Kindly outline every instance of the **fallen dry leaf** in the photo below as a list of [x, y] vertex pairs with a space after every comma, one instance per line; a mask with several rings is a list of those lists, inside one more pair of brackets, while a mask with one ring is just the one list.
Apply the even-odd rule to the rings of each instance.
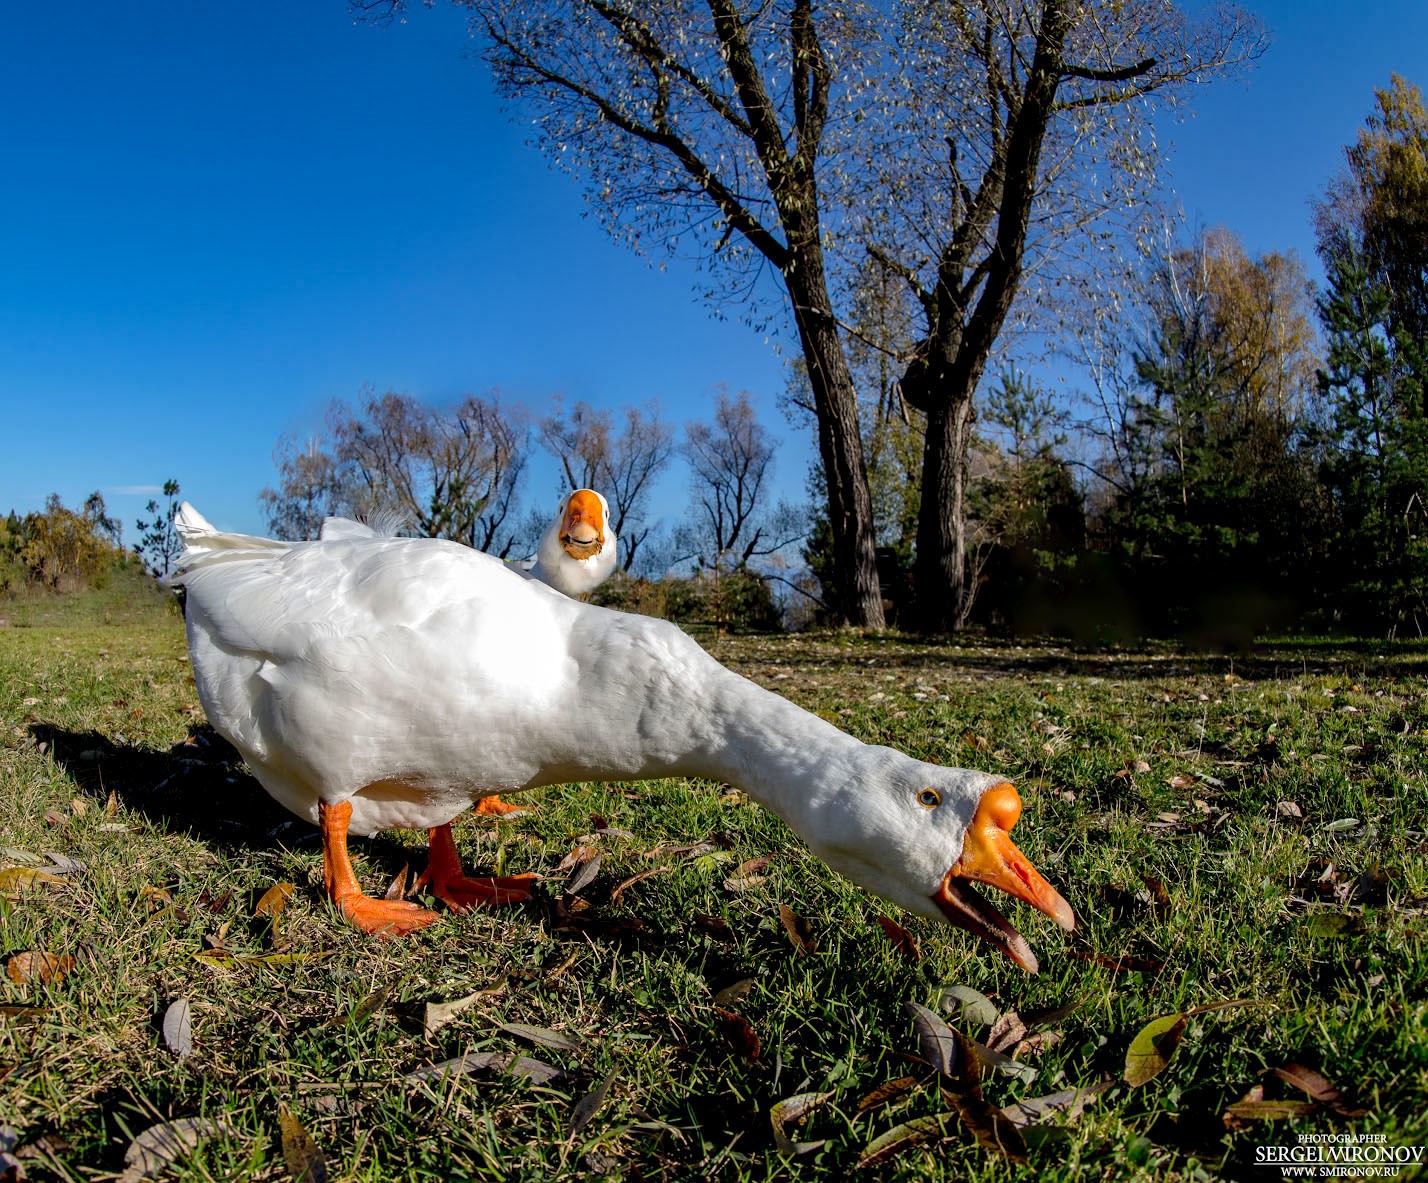
[[404, 1082], [416, 1083], [490, 1069], [524, 1077], [533, 1083], [544, 1084], [559, 1080], [563, 1074], [560, 1069], [535, 1058], [509, 1052], [469, 1052], [460, 1056], [412, 1071], [403, 1077]]
[[1273, 1067], [1268, 1070], [1281, 1080], [1295, 1088], [1306, 1093], [1316, 1101], [1328, 1107], [1341, 1116], [1358, 1117], [1365, 1115], [1366, 1110], [1350, 1108], [1344, 1098], [1342, 1092], [1317, 1071], [1296, 1063], [1291, 1063], [1280, 1067]]
[[858, 1104], [857, 1112], [861, 1114], [878, 1108], [904, 1095], [919, 1084], [921, 1078], [915, 1075], [909, 1075], [886, 1082], [865, 1095]]
[[695, 927], [708, 936], [722, 943], [731, 944], [736, 943], [736, 938], [730, 925], [723, 918], [707, 914], [694, 914], [691, 918]]
[[761, 1042], [756, 1031], [746, 1018], [734, 1012], [715, 1006], [714, 1013], [721, 1032], [729, 1043], [735, 1055], [749, 1062], [758, 1061], [761, 1051]]
[[652, 868], [636, 874], [626, 879], [614, 888], [609, 897], [610, 904], [616, 902], [625, 889], [641, 881], [656, 875], [667, 873], [673, 869], [671, 866], [665, 865]]
[[769, 1115], [775, 1143], [780, 1153], [797, 1155], [815, 1150], [826, 1144], [826, 1140], [803, 1142], [793, 1140], [788, 1135], [788, 1127], [804, 1120], [811, 1111], [833, 1095], [829, 1092], [806, 1092], [787, 1098], [776, 1103], [771, 1107]]
[[424, 1008], [423, 1019], [424, 1036], [429, 1039], [442, 1027], [446, 1025], [474, 1006], [484, 997], [488, 997], [500, 993], [504, 987], [504, 983], [500, 986], [487, 988], [456, 999], [440, 1003], [427, 1003]]
[[0, 869], [0, 894], [13, 898], [51, 886], [64, 884], [65, 880], [60, 876], [38, 868], [18, 866]]
[[800, 917], [787, 904], [780, 904], [779, 909], [780, 920], [796, 952], [802, 955], [810, 954], [816, 951], [817, 939], [813, 934], [810, 922], [805, 918]]
[[956, 1069], [959, 1050], [955, 1034], [942, 1018], [934, 1012], [918, 1004], [909, 1002], [904, 1004], [904, 1010], [913, 1020], [923, 1058], [931, 1067], [944, 1077], [951, 1077]]
[[942, 1081], [942, 1094], [945, 1102], [951, 1106], [965, 1127], [983, 1148], [1000, 1154], [1012, 1163], [1026, 1163], [1026, 1147], [1017, 1126], [987, 1101], [983, 1095], [980, 1082], [982, 1058], [973, 1042], [954, 1030], [953, 1034], [958, 1046], [956, 1067], [952, 1075]]
[[895, 1127], [877, 1138], [865, 1147], [855, 1165], [856, 1169], [867, 1169], [880, 1165], [907, 1149], [941, 1139], [946, 1136], [946, 1124], [953, 1114], [947, 1113], [934, 1116], [918, 1118]]
[[6, 973], [11, 982], [21, 985], [37, 979], [44, 985], [56, 984], [76, 968], [76, 960], [71, 954], [58, 954], [42, 951], [25, 951], [13, 955], [7, 960]]
[[992, 1051], [1006, 1053], [1027, 1036], [1027, 1027], [1015, 1010], [1009, 1010], [1001, 1015], [992, 1026], [986, 1041], [986, 1046]]
[[1001, 1114], [1019, 1128], [1040, 1122], [1053, 1115], [1063, 1115], [1072, 1120], [1079, 1116], [1094, 1099], [1112, 1085], [1112, 1081], [1107, 1080], [1084, 1088], [1075, 1088], [1036, 1098], [1024, 1099], [1002, 1108]]
[[1029, 1035], [1014, 1046], [1010, 1053], [1015, 1059], [1030, 1059], [1038, 1056], [1048, 1049], [1057, 1045], [1064, 1039], [1064, 1032], [1052, 1030]]
[[280, 1102], [278, 1107], [282, 1148], [287, 1171], [293, 1183], [326, 1183], [328, 1174], [324, 1155], [315, 1140], [289, 1108]]
[[405, 900], [409, 892], [415, 884], [409, 885], [408, 881], [409, 875], [409, 866], [404, 864], [387, 888], [383, 898], [389, 901], [398, 901]]
[[747, 891], [766, 882], [766, 877], [761, 873], [772, 860], [772, 856], [765, 855], [746, 860], [737, 867], [734, 874], [725, 880], [723, 886], [725, 890], [738, 893]]
[[125, 1152], [124, 1159], [127, 1169], [120, 1178], [120, 1183], [133, 1183], [147, 1176], [155, 1175], [205, 1142], [228, 1133], [230, 1128], [224, 1123], [210, 1118], [179, 1118], [150, 1127], [135, 1137]]
[[597, 1087], [583, 1097], [573, 1106], [567, 1136], [571, 1141], [588, 1124], [603, 1103], [614, 1078], [613, 1073], [606, 1076]]
[[[576, 895], [590, 885], [598, 877], [602, 861], [602, 856], [592, 851], [592, 855], [578, 862], [564, 885], [564, 892], [569, 895]], [[581, 847], [582, 850], [591, 850], [587, 847]]]
[[186, 997], [172, 1002], [166, 1010], [162, 1022], [162, 1031], [166, 1046], [179, 1060], [186, 1059], [193, 1051], [192, 1023], [190, 1005]]
[[295, 884], [287, 882], [279, 882], [270, 887], [259, 900], [254, 909], [254, 916], [267, 916], [275, 919], [280, 916], [296, 889]]
[[962, 1021], [970, 1026], [992, 1026], [998, 1018], [998, 1010], [995, 1004], [982, 993], [970, 987], [959, 985], [952, 985], [944, 988], [939, 1004], [949, 1010], [955, 1005]]
[[511, 1023], [497, 1025], [499, 1029], [538, 1045], [573, 1054], [580, 1053], [586, 1049], [586, 1043], [577, 1036], [542, 1027]]
[[921, 953], [916, 939], [903, 927], [887, 915], [879, 915], [877, 922], [892, 944], [896, 952], [907, 960], [915, 962], [921, 960]]

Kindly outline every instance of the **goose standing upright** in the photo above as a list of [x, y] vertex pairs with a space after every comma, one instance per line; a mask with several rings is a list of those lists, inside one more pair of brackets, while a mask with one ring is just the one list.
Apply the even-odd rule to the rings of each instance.
[[175, 519], [187, 547], [180, 561], [191, 660], [201, 702], [213, 727], [237, 748], [271, 796], [321, 829], [326, 892], [351, 923], [369, 933], [406, 934], [437, 919], [411, 902], [372, 899], [361, 892], [347, 853], [347, 835], [397, 826], [428, 829], [432, 893], [454, 908], [525, 899], [534, 876], [471, 879], [460, 868], [449, 822], [484, 795], [576, 781], [703, 776], [735, 784], [780, 815], [822, 860], [860, 885], [917, 914], [949, 920], [987, 939], [1029, 971], [1038, 964], [1026, 940], [969, 886], [972, 881], [998, 887], [1040, 909], [1070, 931], [1072, 910], [1017, 849], [1008, 836], [1022, 808], [1016, 792], [1001, 776], [922, 763], [889, 748], [864, 744], [823, 720], [724, 668], [674, 625], [569, 599], [489, 556], [452, 542], [333, 530], [325, 540], [294, 544], [219, 532], [186, 504]]
[[556, 518], [542, 536], [530, 575], [570, 597], [587, 595], [612, 575], [618, 561], [618, 542], [610, 520], [609, 505], [602, 495], [590, 489], [578, 489], [564, 498]]

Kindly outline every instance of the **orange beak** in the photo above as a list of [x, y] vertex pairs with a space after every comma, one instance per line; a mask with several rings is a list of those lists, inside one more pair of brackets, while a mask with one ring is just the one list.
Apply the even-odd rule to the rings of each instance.
[[573, 558], [584, 560], [602, 551], [605, 541], [604, 513], [599, 496], [590, 489], [582, 489], [573, 493], [568, 500], [563, 516], [560, 537], [562, 548]]
[[932, 898], [949, 921], [995, 944], [1024, 969], [1035, 973], [1039, 963], [1026, 941], [1003, 916], [970, 887], [973, 881], [999, 888], [1041, 910], [1067, 932], [1074, 930], [1075, 918], [1070, 906], [1044, 879], [1010, 840], [1009, 833], [1021, 814], [1021, 799], [1012, 785], [1003, 783], [984, 792], [965, 837], [962, 854], [949, 870]]

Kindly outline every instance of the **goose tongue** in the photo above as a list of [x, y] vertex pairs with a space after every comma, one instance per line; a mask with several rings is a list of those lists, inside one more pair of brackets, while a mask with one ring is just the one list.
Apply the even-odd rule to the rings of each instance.
[[971, 880], [997, 887], [1043, 911], [1066, 931], [1073, 931], [1076, 921], [1069, 905], [1032, 866], [1011, 841], [1009, 834], [1021, 813], [1021, 801], [1014, 787], [1004, 783], [984, 792], [964, 839], [963, 851], [932, 898], [949, 921], [994, 944], [1025, 970], [1036, 973], [1039, 964], [1028, 944], [1002, 914], [971, 887]]

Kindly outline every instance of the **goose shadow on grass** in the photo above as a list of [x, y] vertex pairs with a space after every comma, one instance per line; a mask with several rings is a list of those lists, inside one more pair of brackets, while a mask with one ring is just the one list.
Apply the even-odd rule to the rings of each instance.
[[[206, 724], [191, 726], [186, 740], [166, 750], [141, 746], [94, 731], [75, 731], [37, 722], [28, 728], [35, 742], [46, 745], [56, 763], [84, 797], [103, 807], [112, 792], [126, 809], [142, 817], [158, 830], [191, 835], [220, 852], [284, 847], [317, 850], [320, 844], [317, 828], [280, 806], [248, 771], [239, 752]], [[414, 852], [387, 836], [356, 840], [384, 870], [390, 862], [393, 874]]]

